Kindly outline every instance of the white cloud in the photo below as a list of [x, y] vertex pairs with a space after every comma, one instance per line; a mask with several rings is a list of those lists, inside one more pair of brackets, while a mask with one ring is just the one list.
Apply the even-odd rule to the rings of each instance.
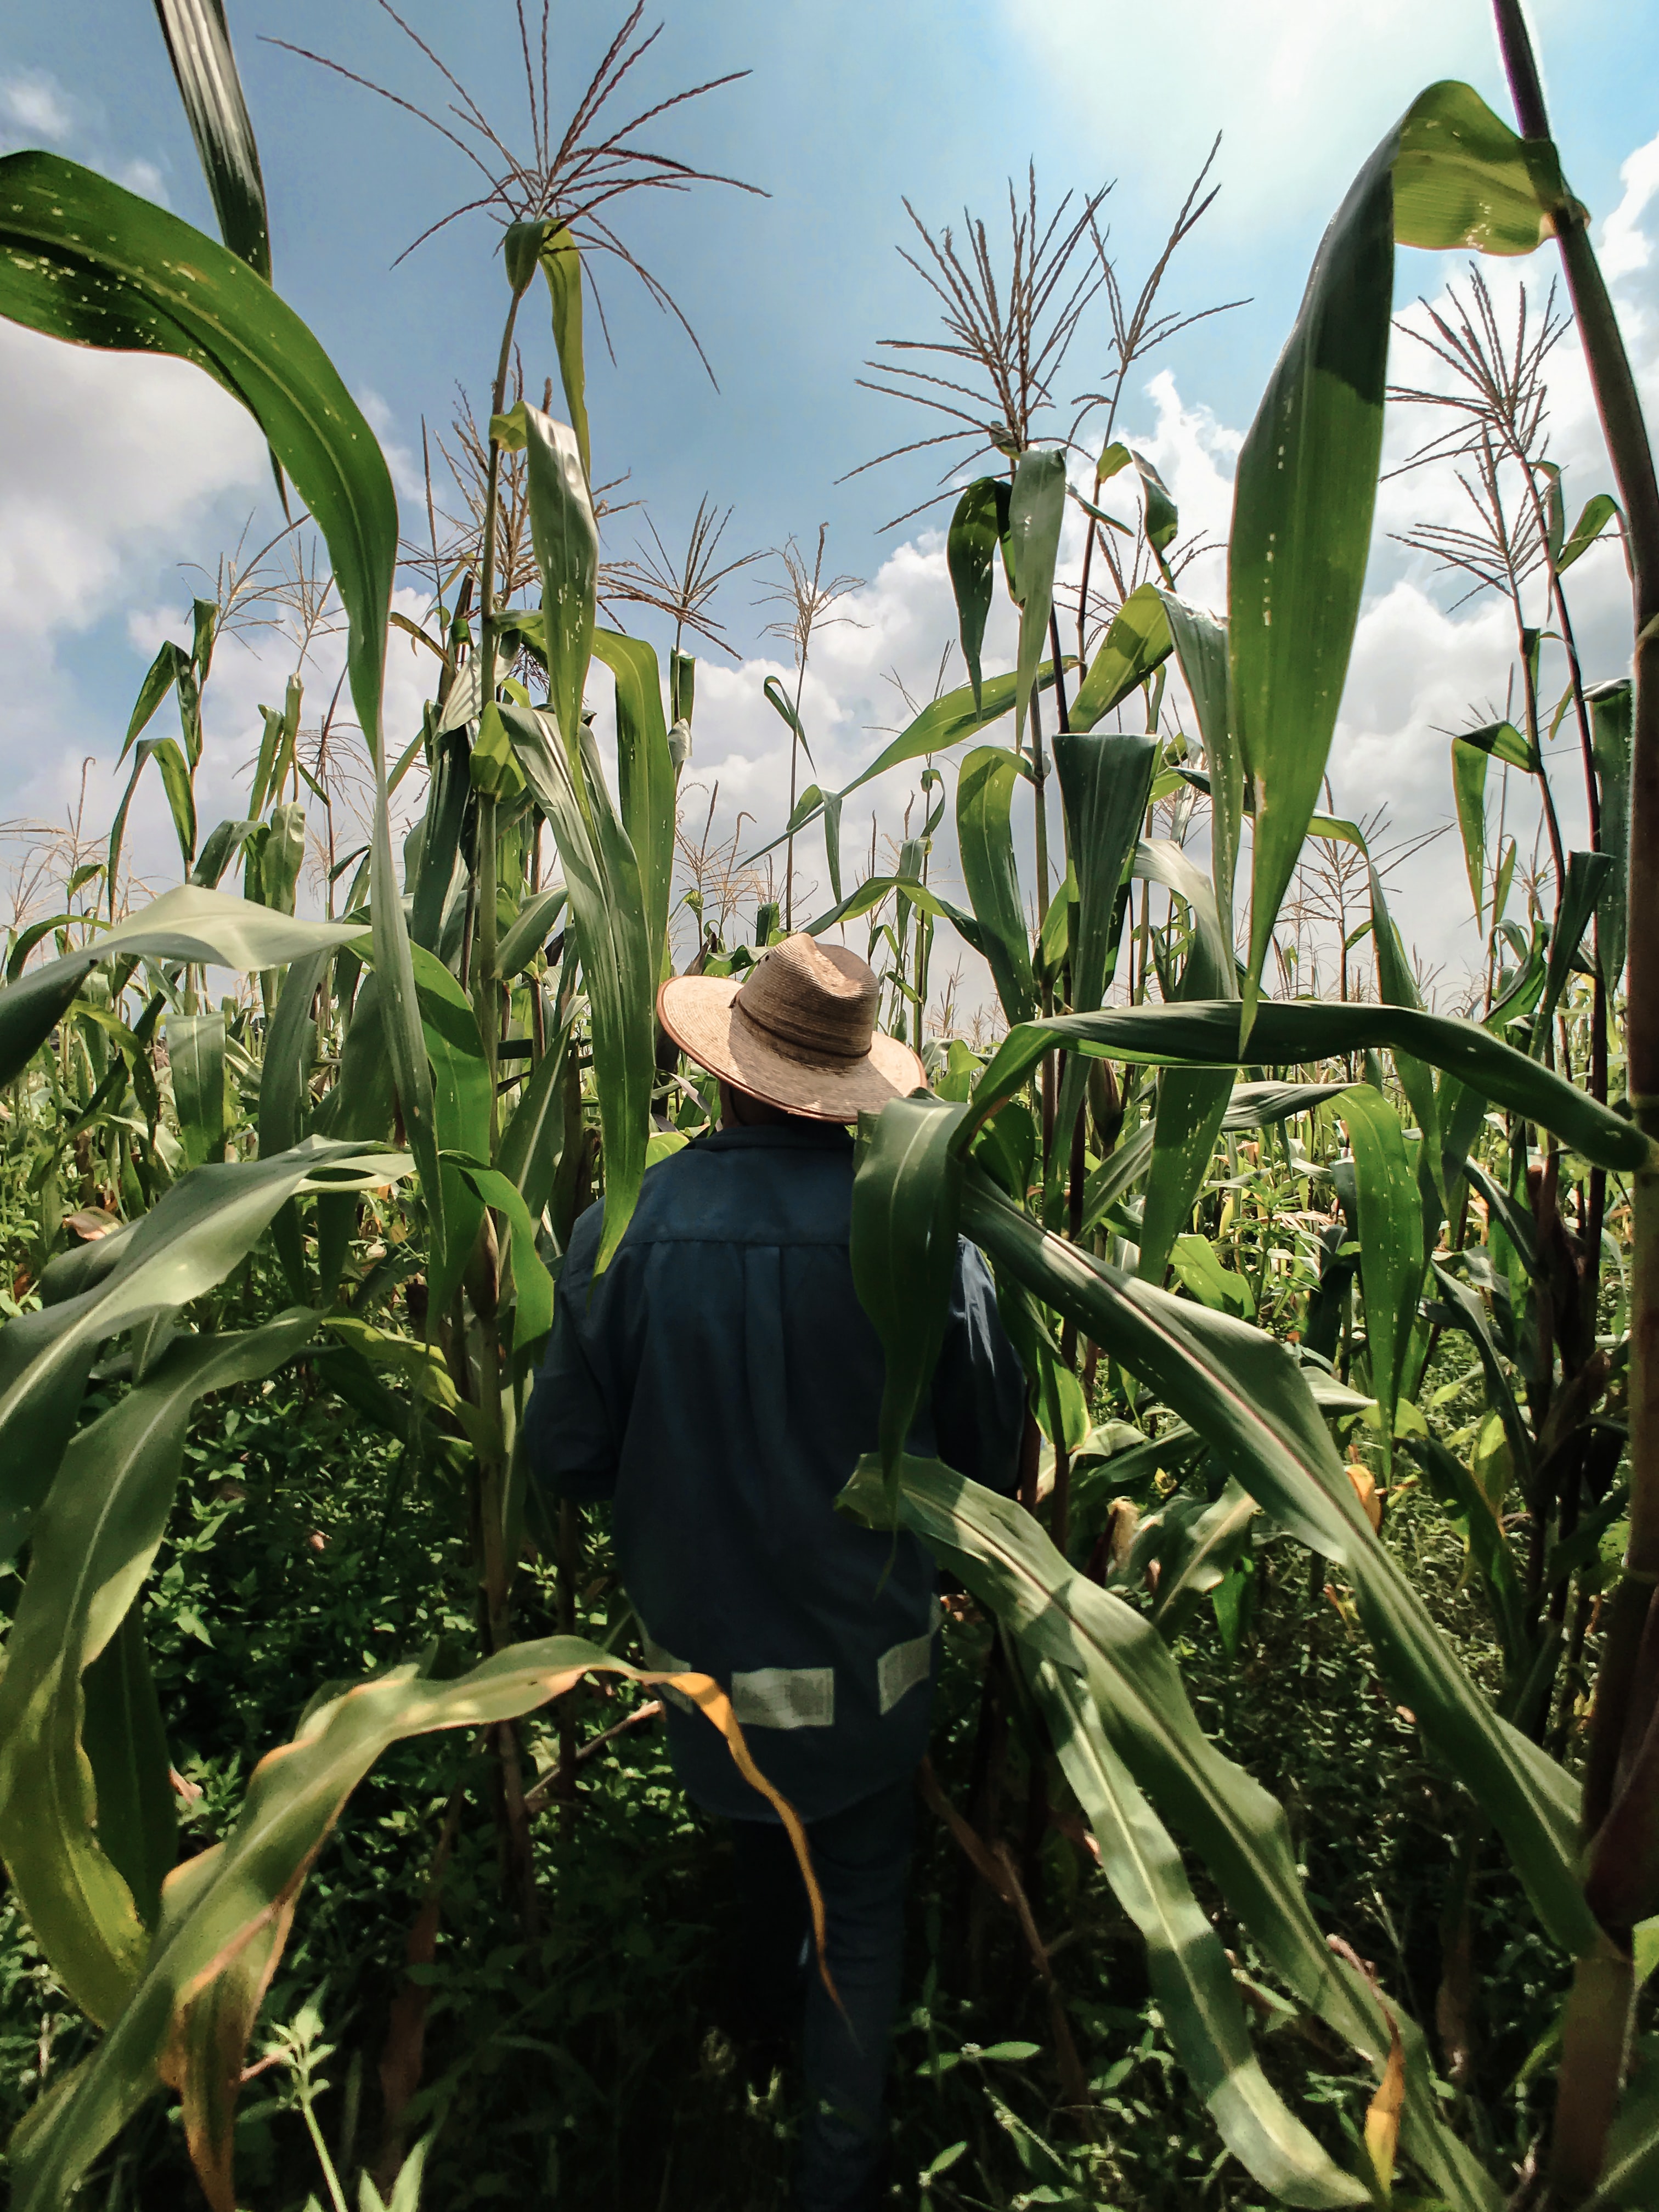
[[1625, 188], [1622, 199], [1603, 221], [1599, 243], [1599, 258], [1609, 282], [1649, 266], [1651, 246], [1641, 226], [1642, 220], [1659, 188], [1659, 135], [1631, 155], [1621, 166], [1620, 177]]
[[63, 87], [48, 72], [23, 71], [0, 79], [0, 120], [6, 141], [59, 143], [70, 136], [75, 123], [75, 105]]

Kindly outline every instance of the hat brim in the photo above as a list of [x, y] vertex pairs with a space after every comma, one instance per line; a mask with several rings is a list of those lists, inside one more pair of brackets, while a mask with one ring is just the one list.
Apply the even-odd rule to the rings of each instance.
[[661, 1025], [679, 1048], [701, 1066], [764, 1103], [805, 1118], [845, 1125], [926, 1085], [926, 1073], [917, 1054], [900, 1039], [876, 1031], [867, 1056], [855, 1062], [813, 1062], [787, 1051], [747, 1018], [735, 1003], [742, 983], [737, 978], [670, 977], [659, 988], [656, 1007]]

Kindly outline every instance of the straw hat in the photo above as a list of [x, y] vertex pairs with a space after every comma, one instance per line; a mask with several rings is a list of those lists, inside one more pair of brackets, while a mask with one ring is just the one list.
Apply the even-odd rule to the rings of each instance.
[[851, 951], [796, 933], [769, 949], [743, 979], [672, 976], [660, 987], [656, 1007], [663, 1029], [690, 1059], [743, 1091], [788, 1113], [828, 1122], [847, 1123], [926, 1085], [925, 1071], [916, 1054], [902, 1041], [874, 1029], [879, 986], [872, 969]]

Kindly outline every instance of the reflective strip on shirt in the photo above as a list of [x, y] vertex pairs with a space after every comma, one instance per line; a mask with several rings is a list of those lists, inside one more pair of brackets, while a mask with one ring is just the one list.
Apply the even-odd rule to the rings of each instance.
[[[643, 1650], [646, 1666], [649, 1671], [668, 1674], [684, 1674], [695, 1671], [686, 1661], [678, 1657], [656, 1643], [641, 1622]], [[663, 1685], [660, 1693], [688, 1714], [697, 1710], [693, 1701], [684, 1692], [668, 1685]]]
[[759, 1726], [788, 1729], [833, 1726], [835, 1717], [835, 1681], [833, 1667], [799, 1668], [774, 1668], [732, 1674], [730, 1695], [734, 1715], [741, 1727]]
[[894, 1645], [881, 1655], [877, 1664], [879, 1711], [884, 1717], [913, 1688], [928, 1680], [931, 1670], [933, 1629], [921, 1636]]

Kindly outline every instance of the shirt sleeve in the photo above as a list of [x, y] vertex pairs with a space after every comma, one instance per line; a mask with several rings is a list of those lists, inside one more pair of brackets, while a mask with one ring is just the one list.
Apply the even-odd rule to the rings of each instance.
[[948, 1322], [933, 1389], [933, 1425], [940, 1457], [956, 1471], [1004, 1495], [1016, 1489], [1026, 1404], [1025, 1380], [1021, 1361], [1000, 1319], [991, 1273], [976, 1247], [962, 1240]]
[[557, 1285], [553, 1326], [525, 1417], [529, 1474], [546, 1501], [596, 1502], [611, 1498], [616, 1486], [619, 1441], [610, 1407], [584, 1340], [578, 1302], [585, 1304], [591, 1276], [592, 1236], [584, 1238], [580, 1223]]

